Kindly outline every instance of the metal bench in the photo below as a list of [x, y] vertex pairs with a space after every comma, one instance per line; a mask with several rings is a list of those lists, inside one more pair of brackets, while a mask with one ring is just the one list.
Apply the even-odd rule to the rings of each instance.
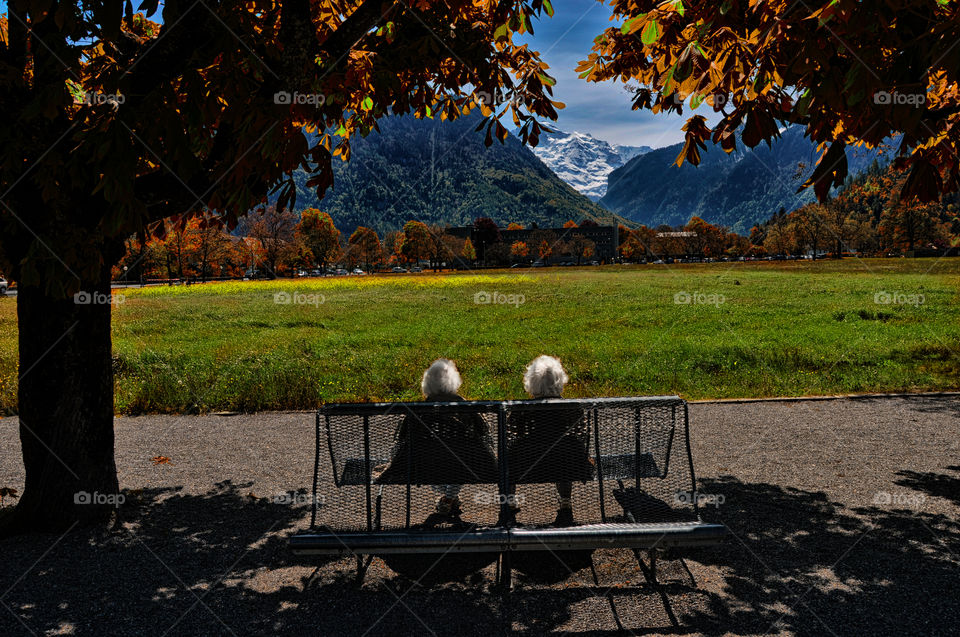
[[[352, 404], [328, 404], [317, 412], [313, 507], [310, 530], [290, 538], [290, 549], [297, 555], [357, 555], [359, 581], [365, 568], [361, 557], [421, 554], [448, 555], [475, 553], [498, 555], [498, 585], [510, 589], [511, 555], [536, 551], [562, 556], [568, 552], [607, 548], [633, 549], [652, 584], [656, 582], [656, 551], [717, 544], [725, 537], [726, 527], [701, 521], [689, 440], [687, 404], [677, 396], [619, 398]], [[592, 477], [573, 482], [572, 499], [576, 526], [552, 527], [557, 502], [555, 483], [565, 477], [565, 467], [543, 464], [551, 451], [519, 453], [515, 423], [530, 417], [545, 422], [562, 417], [572, 423], [589, 456]], [[449, 529], [426, 527], [421, 523], [433, 512], [437, 495], [430, 484], [462, 483], [463, 519], [470, 527]], [[468, 420], [495, 454], [496, 476], [484, 475], [476, 460], [483, 455], [474, 437], [468, 446], [451, 427], [465, 427]], [[330, 460], [329, 473], [321, 468], [325, 448]], [[519, 513], [509, 508], [510, 493], [520, 505]], [[649, 551], [649, 566], [642, 562], [640, 550]], [[419, 443], [420, 454], [410, 448]]]

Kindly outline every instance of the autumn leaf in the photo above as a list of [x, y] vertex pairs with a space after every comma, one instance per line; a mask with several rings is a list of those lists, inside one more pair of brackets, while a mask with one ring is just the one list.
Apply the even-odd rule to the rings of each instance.
[[18, 492], [16, 489], [8, 487], [0, 488], [0, 505], [2, 505], [4, 498], [10, 497], [11, 498], [18, 498]]
[[660, 38], [661, 32], [659, 25], [655, 19], [646, 25], [643, 30], [641, 36], [641, 40], [644, 45], [649, 46], [656, 42]]
[[686, 132], [685, 139], [685, 143], [680, 153], [675, 160], [675, 164], [680, 168], [685, 160], [695, 166], [700, 163], [700, 150], [706, 150], [705, 140], [710, 138], [711, 131], [706, 125], [706, 121], [703, 116], [697, 115], [688, 120], [682, 129]]
[[837, 141], [830, 145], [829, 149], [824, 153], [810, 177], [797, 191], [798, 193], [812, 184], [816, 195], [819, 200], [824, 199], [832, 186], [838, 186], [842, 184], [847, 175], [848, 168], [844, 142]]

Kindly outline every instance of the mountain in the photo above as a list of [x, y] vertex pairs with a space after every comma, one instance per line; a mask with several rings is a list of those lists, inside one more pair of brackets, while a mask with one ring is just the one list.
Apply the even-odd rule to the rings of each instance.
[[[718, 146], [708, 146], [698, 167], [685, 162], [679, 169], [674, 163], [682, 148], [682, 143], [654, 150], [634, 158], [609, 174], [606, 194], [599, 202], [602, 206], [631, 220], [648, 226], [685, 224], [694, 214], [713, 224], [729, 226], [733, 231], [746, 235], [752, 226], [767, 219], [781, 207], [791, 211], [815, 199], [811, 188], [795, 193], [812, 171], [819, 157], [813, 142], [804, 137], [803, 126], [792, 126], [781, 131], [781, 136], [769, 147], [763, 143], [750, 150], [738, 142], [738, 150], [728, 155]], [[863, 172], [878, 156], [878, 150], [847, 149], [850, 176]]]
[[649, 146], [614, 145], [585, 133], [558, 131], [541, 135], [538, 145], [532, 151], [563, 180], [593, 201], [597, 201], [605, 194], [607, 187], [607, 176], [616, 168], [622, 165], [632, 158], [652, 150]]
[[380, 131], [351, 141], [351, 159], [347, 163], [334, 158], [334, 185], [319, 202], [315, 192], [305, 186], [308, 175], [303, 171], [293, 174], [297, 185], [296, 209], [315, 207], [329, 212], [342, 232], [350, 234], [357, 225], [372, 227], [381, 234], [401, 228], [406, 221], [414, 219], [430, 224], [471, 225], [477, 217], [489, 217], [503, 227], [512, 222], [558, 227], [568, 220], [590, 219], [602, 224], [624, 222], [562, 181], [512, 134], [503, 145], [497, 140], [488, 148], [484, 146], [484, 133], [474, 131], [481, 120], [477, 112], [454, 121], [397, 116], [383, 118], [379, 123]]

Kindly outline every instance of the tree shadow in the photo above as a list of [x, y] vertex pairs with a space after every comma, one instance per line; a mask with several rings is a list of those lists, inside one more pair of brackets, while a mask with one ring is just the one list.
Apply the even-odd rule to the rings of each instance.
[[960, 396], [948, 394], [944, 395], [929, 394], [927, 395], [904, 395], [895, 397], [883, 396], [856, 396], [848, 398], [854, 404], [858, 403], [882, 406], [889, 406], [892, 401], [901, 401], [909, 405], [909, 410], [924, 413], [934, 414], [941, 417], [948, 415], [955, 418], [960, 418]]
[[[763, 483], [744, 483], [731, 478], [702, 481], [704, 492], [724, 494], [724, 504], [705, 512], [705, 517], [728, 525], [732, 536], [725, 546], [695, 551], [694, 559], [722, 570], [724, 595], [712, 596], [708, 613], [687, 619], [707, 632], [726, 631], [739, 634], [765, 634], [784, 630], [797, 634], [946, 634], [960, 625], [960, 607], [952, 601], [960, 596], [960, 523], [952, 516], [881, 506], [847, 508], [822, 494]], [[915, 489], [931, 484], [943, 485], [953, 477], [924, 475], [923, 481], [898, 483]]]
[[[464, 581], [425, 588], [394, 574], [375, 559], [363, 587], [357, 587], [353, 560], [298, 560], [287, 551], [286, 538], [307, 525], [308, 507], [266, 500], [251, 493], [253, 484], [222, 483], [200, 495], [169, 488], [130, 493], [121, 526], [109, 532], [70, 531], [64, 536], [29, 536], [0, 541], [5, 563], [0, 579], [0, 635], [70, 632], [75, 635], [194, 634], [214, 635], [271, 634], [446, 634], [479, 635], [567, 631], [585, 635], [615, 634], [621, 625], [634, 634], [762, 634], [784, 630], [804, 634], [895, 634], [947, 632], [960, 623], [960, 607], [952, 603], [960, 594], [960, 524], [944, 515], [876, 508], [850, 510], [818, 493], [726, 478], [702, 481], [703, 492], [723, 494], [726, 502], [706, 515], [729, 526], [733, 536], [721, 547], [690, 551], [691, 565], [700, 580], [694, 589], [677, 560], [663, 563], [662, 578], [681, 625], [671, 628], [655, 590], [644, 582], [629, 551], [599, 551], [596, 560], [601, 586], [594, 586], [589, 568], [554, 586], [535, 585], [520, 578], [509, 599], [490, 592], [492, 569]], [[943, 477], [924, 475], [903, 486], [941, 485]]]
[[900, 470], [895, 474], [902, 477], [894, 483], [921, 492], [926, 495], [938, 497], [951, 501], [956, 505], [960, 506], [960, 465], [946, 466], [947, 470], [957, 473], [957, 476], [927, 472], [918, 472], [910, 470]]

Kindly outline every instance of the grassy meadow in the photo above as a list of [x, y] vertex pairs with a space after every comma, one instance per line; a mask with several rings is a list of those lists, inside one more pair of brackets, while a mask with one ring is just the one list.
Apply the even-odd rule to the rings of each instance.
[[[113, 330], [117, 413], [293, 409], [312, 408], [327, 401], [416, 400], [423, 368], [440, 355], [456, 360], [465, 379], [462, 394], [471, 399], [522, 398], [521, 374], [526, 363], [541, 352], [560, 356], [571, 375], [568, 397], [677, 393], [689, 399], [960, 389], [960, 260], [847, 260], [840, 262], [771, 262], [558, 268], [467, 274], [386, 275], [115, 290], [125, 298], [114, 307]], [[0, 412], [16, 412], [16, 300], [3, 297], [0, 301]], [[494, 303], [475, 303], [477, 293], [491, 293]]]

